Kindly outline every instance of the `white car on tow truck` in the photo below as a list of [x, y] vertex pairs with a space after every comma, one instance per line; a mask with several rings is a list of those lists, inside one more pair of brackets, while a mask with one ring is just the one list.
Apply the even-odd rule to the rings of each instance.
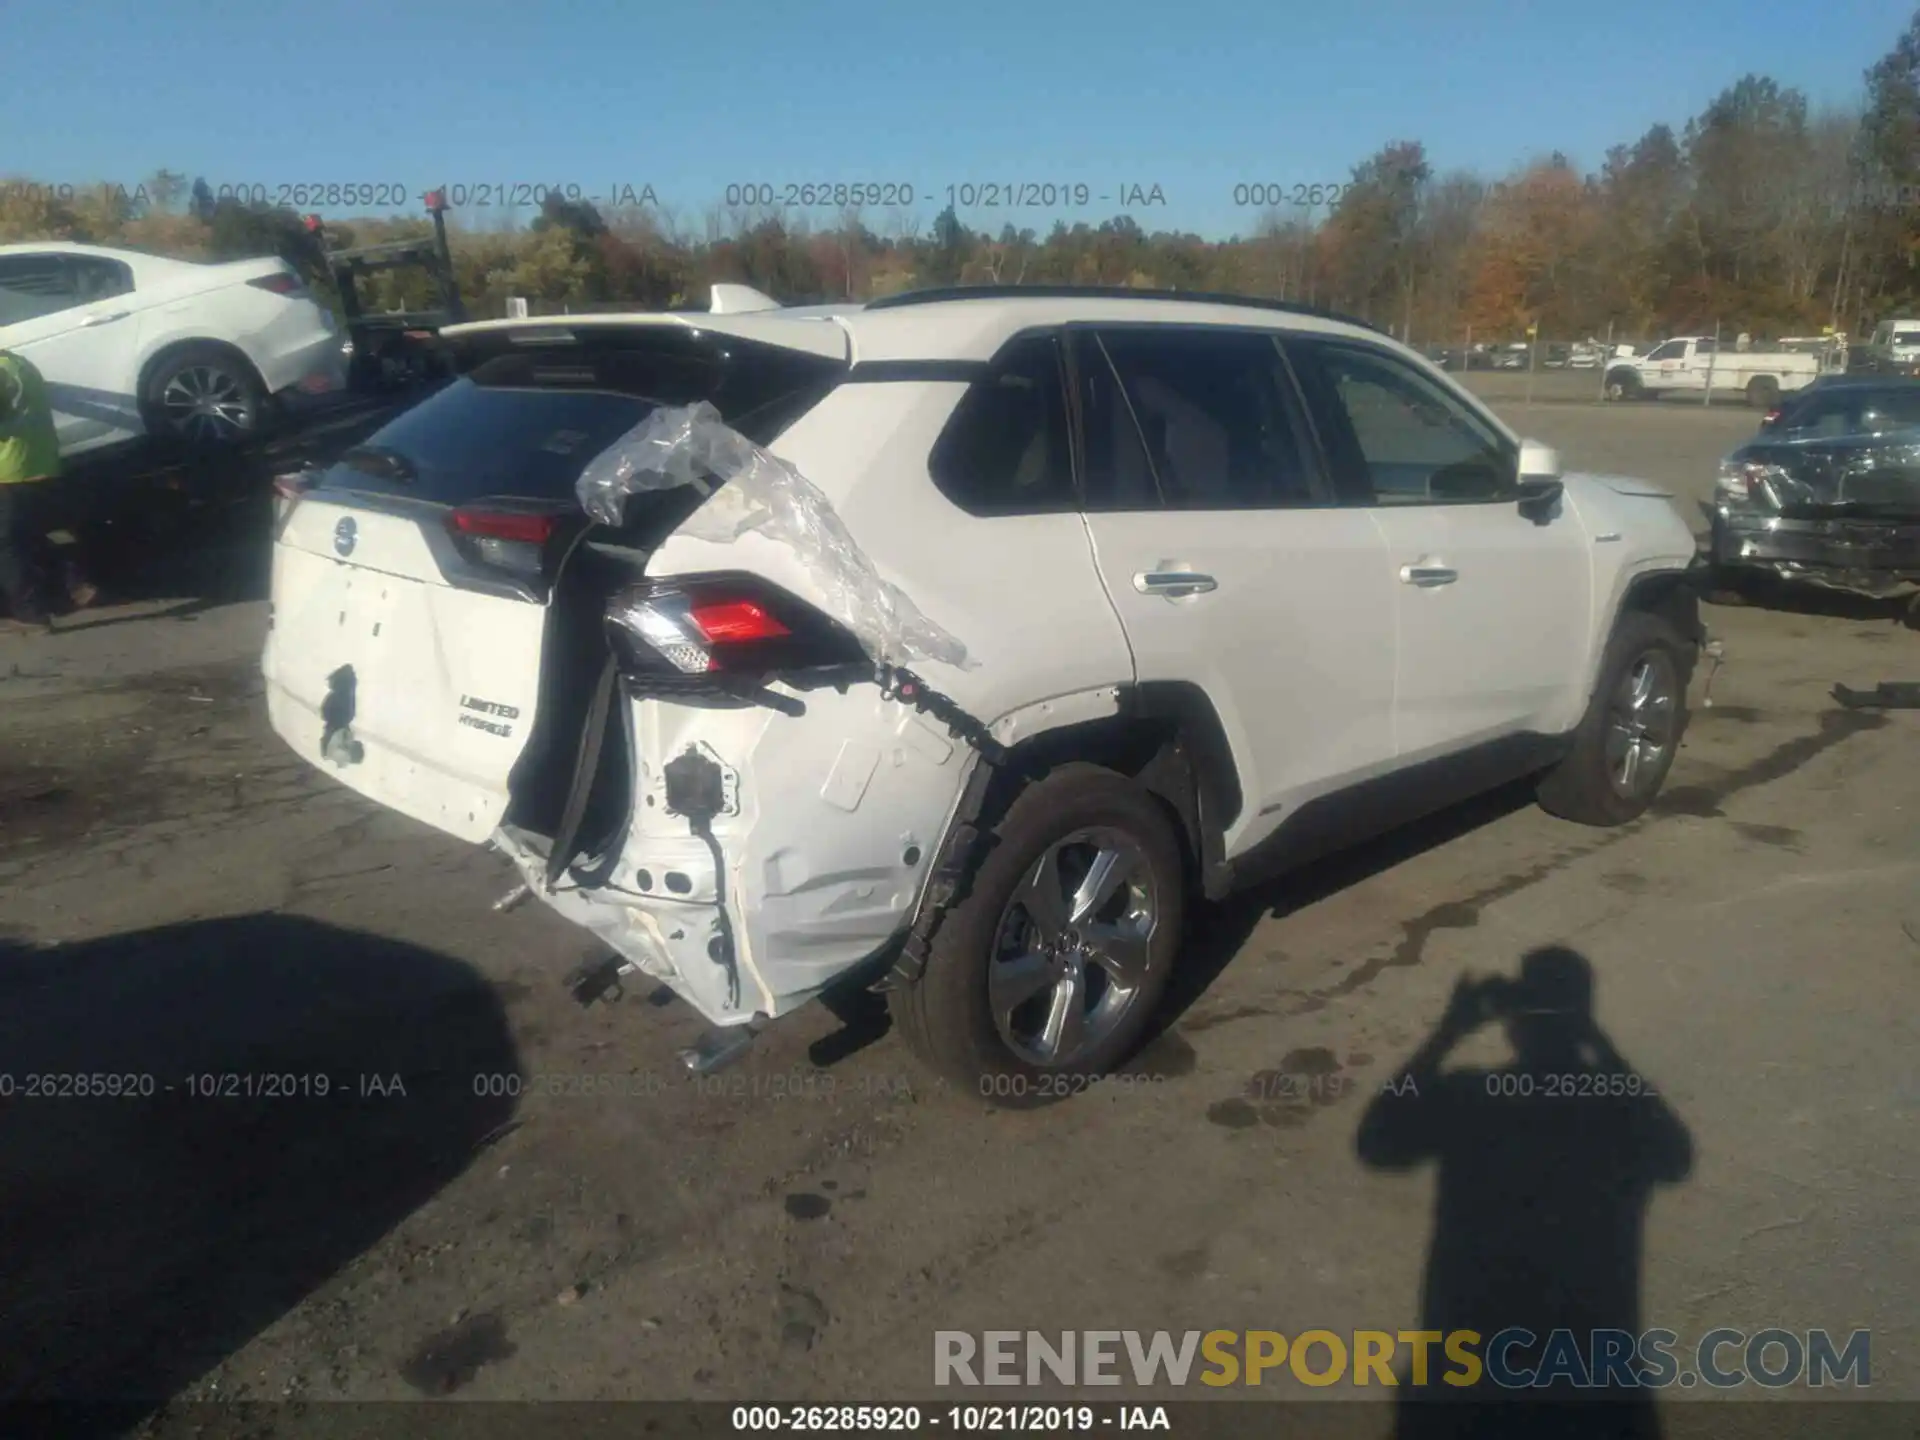
[[1670, 393], [1705, 395], [1710, 391], [1742, 394], [1751, 408], [1772, 410], [1782, 395], [1803, 388], [1824, 371], [1819, 356], [1783, 351], [1740, 350], [1720, 344], [1712, 335], [1668, 338], [1644, 356], [1612, 359], [1605, 374], [1605, 392], [1609, 400], [1655, 399]]
[[1033, 1104], [1120, 1065], [1144, 1039], [1179, 953], [1187, 907], [1507, 781], [1530, 778], [1545, 809], [1583, 824], [1621, 825], [1646, 812], [1680, 746], [1699, 643], [1692, 534], [1665, 491], [1622, 476], [1568, 475], [1428, 361], [1371, 327], [1303, 307], [1235, 297], [1042, 287], [974, 287], [798, 312], [722, 294], [712, 312], [488, 321], [445, 330], [463, 375], [322, 471], [282, 479], [264, 668], [271, 725], [296, 752], [378, 803], [508, 856], [528, 891], [605, 942], [609, 958], [570, 977], [583, 1000], [628, 969], [663, 980], [713, 1027], [681, 1058], [697, 1071], [734, 1059], [768, 1021], [839, 989], [880, 988], [910, 1048], [964, 1093]]
[[314, 394], [342, 389], [346, 378], [341, 336], [332, 312], [315, 298], [294, 268], [279, 258], [199, 262], [69, 242], [47, 241], [0, 245], [0, 348], [16, 351], [35, 364], [46, 381], [62, 456], [69, 459], [150, 436], [214, 446], [239, 444], [260, 433], [275, 398], [295, 392]]

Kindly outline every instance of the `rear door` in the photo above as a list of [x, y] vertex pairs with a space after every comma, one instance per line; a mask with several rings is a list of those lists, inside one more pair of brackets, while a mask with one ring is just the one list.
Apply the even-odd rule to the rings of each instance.
[[[472, 842], [490, 836], [509, 803], [509, 778], [537, 717], [552, 590], [567, 555], [587, 527], [573, 488], [586, 463], [659, 405], [707, 399], [751, 439], [768, 441], [844, 370], [844, 361], [745, 340], [656, 327], [581, 327], [577, 334], [548, 326], [475, 338], [464, 376], [390, 422], [283, 505], [275, 546], [270, 632], [263, 662], [273, 726], [295, 750], [376, 801]], [[625, 540], [642, 547], [659, 540], [691, 511], [692, 492], [680, 491], [631, 506]]]
[[1139, 681], [1189, 683], [1205, 691], [1220, 717], [1240, 775], [1242, 806], [1225, 831], [1229, 858], [1259, 842], [1308, 801], [1378, 772], [1391, 763], [1395, 604], [1382, 538], [1367, 511], [1336, 506], [1314, 461], [1297, 393], [1273, 336], [1265, 331], [1161, 326], [1103, 327], [1072, 332], [1085, 450], [1086, 504], [1102, 578], [1132, 645]]

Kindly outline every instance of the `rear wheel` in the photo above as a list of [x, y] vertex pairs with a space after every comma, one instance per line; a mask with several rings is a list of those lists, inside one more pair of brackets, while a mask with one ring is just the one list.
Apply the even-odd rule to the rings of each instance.
[[1608, 372], [1605, 382], [1605, 394], [1609, 401], [1630, 401], [1640, 399], [1643, 393], [1640, 380], [1637, 374], [1630, 370], [1622, 369]]
[[1686, 693], [1697, 649], [1667, 621], [1644, 611], [1621, 615], [1604, 657], [1599, 682], [1566, 757], [1540, 781], [1536, 794], [1542, 808], [1561, 818], [1596, 826], [1616, 826], [1636, 819], [1647, 810], [1667, 777], [1687, 725]]
[[1750, 407], [1762, 410], [1770, 410], [1777, 404], [1780, 396], [1780, 389], [1777, 380], [1772, 377], [1761, 376], [1753, 378], [1746, 387], [1746, 399]]
[[965, 1092], [997, 1104], [1024, 1108], [1064, 1097], [1124, 1061], [1143, 1037], [1163, 992], [1179, 946], [1184, 910], [1184, 868], [1175, 830], [1159, 802], [1123, 776], [1100, 767], [1077, 763], [1060, 767], [1030, 786], [1010, 806], [965, 896], [943, 917], [932, 939], [926, 971], [915, 985], [889, 993], [891, 1011], [909, 1045], [930, 1068]]
[[244, 443], [262, 431], [267, 411], [265, 390], [250, 364], [235, 353], [216, 345], [190, 345], [164, 357], [149, 375], [142, 397], [149, 432], [159, 438], [197, 448], [227, 448]]

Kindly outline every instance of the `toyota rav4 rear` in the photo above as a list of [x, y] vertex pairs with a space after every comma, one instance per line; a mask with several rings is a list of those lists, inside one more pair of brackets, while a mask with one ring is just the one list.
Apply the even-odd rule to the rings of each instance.
[[300, 753], [372, 799], [508, 857], [541, 900], [607, 942], [609, 963], [660, 978], [712, 1022], [687, 1062], [701, 1069], [733, 1057], [761, 1024], [841, 987], [878, 985], [914, 1050], [962, 1088], [1018, 1102], [1066, 1092], [1035, 1077], [1102, 1074], [1141, 1043], [1179, 952], [1185, 906], [1507, 779], [1534, 776], [1543, 806], [1572, 820], [1617, 825], [1643, 814], [1674, 760], [1699, 631], [1687, 574], [1695, 543], [1666, 495], [1622, 478], [1568, 475], [1411, 351], [1359, 325], [1272, 303], [1201, 297], [974, 291], [802, 313], [735, 301], [714, 313], [486, 323], [449, 330], [462, 375], [324, 470], [284, 481], [264, 667], [273, 726]]

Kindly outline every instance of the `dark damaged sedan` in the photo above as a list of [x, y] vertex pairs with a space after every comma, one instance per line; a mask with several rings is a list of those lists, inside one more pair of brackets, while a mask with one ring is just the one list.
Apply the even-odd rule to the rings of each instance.
[[1831, 381], [1797, 399], [1722, 463], [1711, 510], [1715, 568], [1731, 579], [1757, 572], [1885, 599], [1920, 594], [1920, 382], [1879, 379]]

